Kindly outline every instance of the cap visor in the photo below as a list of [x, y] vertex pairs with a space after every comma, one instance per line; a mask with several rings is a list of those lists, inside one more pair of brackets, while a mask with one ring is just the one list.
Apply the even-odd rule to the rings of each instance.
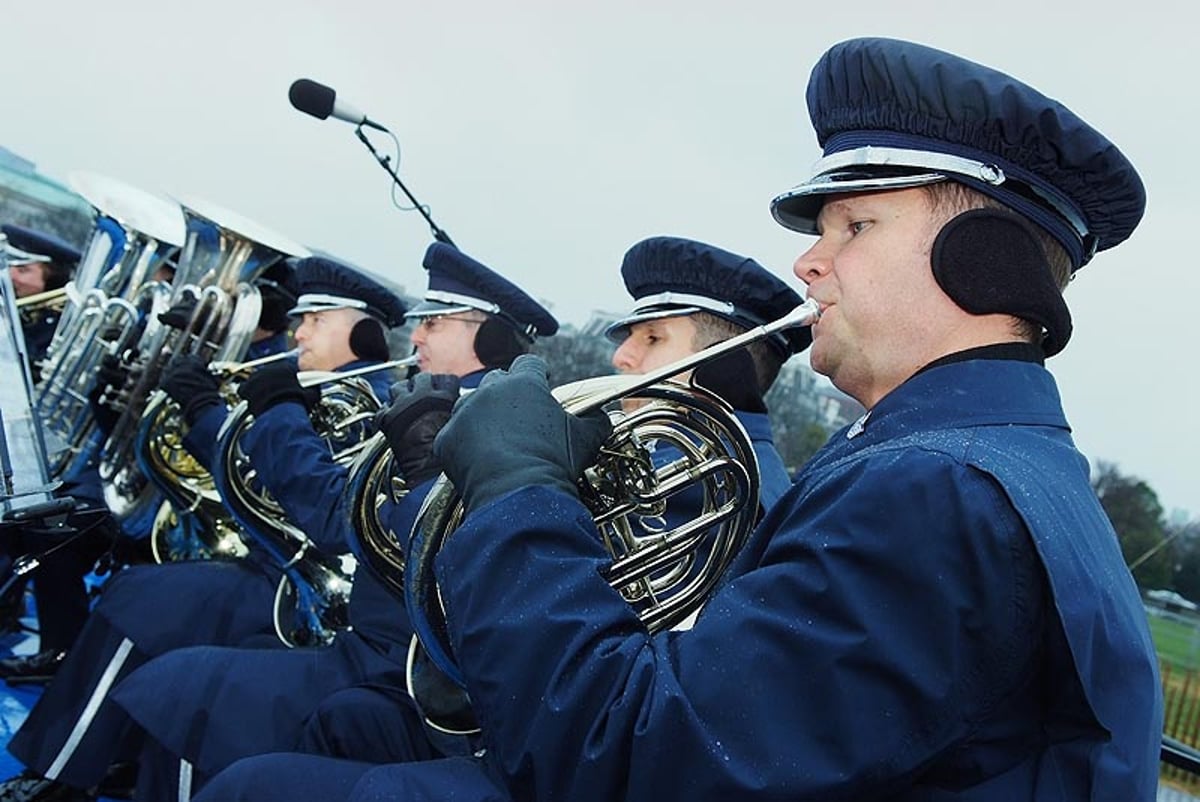
[[461, 304], [450, 304], [428, 300], [424, 300], [405, 313], [405, 318], [420, 318], [460, 313], [474, 310], [473, 307]]
[[611, 341], [619, 344], [628, 336], [630, 327], [637, 323], [670, 317], [685, 316], [700, 311], [700, 307], [668, 307], [659, 309], [636, 311], [611, 323], [605, 331], [605, 336]]
[[817, 176], [774, 198], [771, 203], [771, 213], [775, 220], [786, 228], [806, 234], [818, 234], [817, 218], [824, 203], [826, 195], [894, 190], [937, 183], [948, 179], [940, 173], [920, 173], [882, 176], [865, 174], [860, 171], [830, 173]]

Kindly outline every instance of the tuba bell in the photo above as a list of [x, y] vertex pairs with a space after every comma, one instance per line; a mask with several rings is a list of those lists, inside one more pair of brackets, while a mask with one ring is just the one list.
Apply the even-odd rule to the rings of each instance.
[[[162, 507], [164, 493], [187, 491], [185, 487], [163, 488], [161, 482], [172, 482], [172, 476], [146, 472], [144, 455], [171, 438], [158, 427], [141, 425], [149, 404], [159, 398], [159, 379], [173, 362], [189, 354], [205, 361], [241, 359], [257, 327], [261, 305], [258, 289], [250, 283], [274, 263], [291, 256], [307, 256], [308, 249], [228, 210], [199, 199], [180, 200], [187, 233], [170, 295], [147, 319], [145, 329], [136, 346], [125, 351], [125, 382], [100, 400], [121, 413], [104, 447], [99, 466], [107, 505], [127, 533], [137, 537], [163, 524]], [[159, 322], [156, 313], [185, 298], [194, 304], [186, 328], [178, 329]], [[179, 516], [187, 512], [189, 505], [174, 510]], [[166, 404], [167, 410], [177, 410], [174, 404]]]
[[[241, 446], [241, 439], [255, 422], [245, 402], [240, 402], [231, 412], [219, 434], [219, 458], [212, 472], [217, 488], [241, 529], [268, 552], [284, 572], [276, 592], [274, 613], [277, 636], [289, 646], [306, 646], [328, 643], [339, 629], [347, 627], [349, 594], [354, 570], [353, 559], [347, 555], [329, 555], [321, 552], [306, 534], [288, 520], [285, 511], [258, 480], [257, 473]], [[335, 462], [346, 466], [355, 460], [373, 434], [374, 416], [383, 406], [363, 374], [406, 367], [416, 363], [412, 357], [343, 372], [308, 371], [297, 374], [302, 387], [321, 386], [321, 396], [309, 415], [314, 429], [325, 441]]]
[[[608, 583], [631, 605], [651, 634], [682, 623], [703, 605], [753, 529], [757, 515], [759, 484], [757, 461], [748, 436], [725, 401], [696, 384], [673, 381], [669, 378], [786, 328], [811, 325], [819, 318], [819, 305], [810, 299], [782, 318], [705, 349], [688, 357], [641, 376], [607, 376], [560, 386], [553, 393], [567, 411], [579, 415], [603, 408], [613, 422], [613, 432], [578, 482], [581, 501], [588, 508], [612, 560], [604, 572]], [[404, 595], [415, 634], [408, 659], [408, 689], [431, 727], [457, 736], [478, 731], [450, 645], [433, 567], [436, 555], [461, 522], [464, 511], [460, 495], [443, 475], [427, 495], [407, 545], [407, 561], [383, 574], [394, 544], [376, 544], [381, 530], [360, 531], [369, 558], [394, 591]], [[697, 493], [700, 502], [693, 518], [682, 522], [671, 522], [667, 507], [680, 493]], [[679, 455], [666, 461], [655, 460], [655, 451], [665, 448]]]

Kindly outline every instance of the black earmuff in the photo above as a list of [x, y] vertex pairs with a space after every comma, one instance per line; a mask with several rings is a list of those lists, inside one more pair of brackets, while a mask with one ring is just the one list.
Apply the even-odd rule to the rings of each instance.
[[1053, 276], [1037, 236], [1029, 223], [1013, 213], [991, 207], [968, 210], [953, 218], [941, 229], [933, 245], [930, 261], [935, 279], [944, 292], [966, 312], [977, 315], [999, 313], [1012, 315], [1041, 326], [1046, 332], [1041, 346], [1047, 357], [1062, 351], [1071, 335], [1072, 325], [1069, 311]]
[[517, 356], [529, 352], [531, 341], [515, 329], [507, 322], [496, 316], [489, 316], [478, 328], [474, 341], [474, 348], [477, 358], [488, 368], [508, 369]]
[[361, 360], [387, 362], [390, 356], [383, 324], [378, 320], [371, 317], [364, 317], [357, 322], [350, 331], [350, 347], [353, 353]]

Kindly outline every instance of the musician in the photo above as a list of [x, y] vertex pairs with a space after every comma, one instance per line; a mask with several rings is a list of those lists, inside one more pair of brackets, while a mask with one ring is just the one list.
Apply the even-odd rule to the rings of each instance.
[[[16, 224], [5, 224], [1, 227], [7, 240], [5, 251], [15, 296], [19, 299], [58, 289], [68, 282], [81, 256], [79, 249], [53, 235]], [[52, 339], [59, 320], [61, 305], [49, 304], [22, 310], [22, 327], [26, 348], [26, 354], [35, 384], [40, 378], [40, 363]]]
[[[351, 629], [339, 632], [328, 647], [283, 650], [205, 646], [177, 649], [145, 663], [116, 686], [111, 697], [146, 733], [147, 743], [141, 755], [136, 799], [187, 798], [186, 785], [196, 786], [235, 759], [252, 754], [294, 748], [306, 720], [323, 699], [354, 686], [403, 690], [405, 660], [412, 633], [403, 608], [361, 555], [350, 601]], [[406, 484], [413, 488], [401, 504], [382, 513], [392, 532], [407, 534], [433, 478], [441, 472], [431, 456], [433, 436], [448, 417], [460, 386], [469, 392], [491, 369], [507, 367], [517, 355], [529, 351], [537, 338], [553, 335], [559, 326], [553, 316], [527, 293], [491, 269], [449, 245], [435, 242], [427, 251], [428, 290], [423, 301], [406, 314], [415, 325], [410, 338], [425, 378], [417, 387], [399, 383], [396, 402], [379, 419]], [[443, 754], [427, 739], [410, 701], [392, 721], [390, 737], [404, 741], [410, 759], [432, 759]], [[297, 341], [306, 342], [303, 327]]]
[[[1069, 432], [1053, 377], [1042, 364], [1068, 341], [1071, 321], [1060, 291], [1069, 275], [1131, 235], [1145, 209], [1144, 185], [1117, 147], [1066, 107], [1007, 75], [941, 51], [896, 40], [856, 39], [836, 45], [821, 58], [808, 83], [809, 114], [825, 152], [811, 179], [774, 200], [772, 213], [785, 227], [818, 236], [793, 267], [821, 308], [810, 356], [813, 366], [868, 409], [810, 460], [757, 530], [690, 631], [649, 634], [599, 573], [606, 557], [571, 481], [608, 432], [603, 419], [568, 417], [549, 395], [539, 361], [527, 357], [460, 403], [434, 447], [468, 510], [435, 562], [450, 637], [488, 743], [483, 757], [375, 768], [357, 780], [349, 799], [592, 800], [630, 799], [1154, 800], [1162, 729], [1162, 703], [1154, 649], [1138, 594]], [[485, 443], [492, 460], [475, 459]]]
[[[235, 644], [274, 632], [273, 603], [280, 570], [258, 548], [240, 562], [215, 560], [134, 566], [124, 570], [107, 583], [99, 603], [24, 724], [8, 744], [9, 751], [29, 768], [0, 786], [0, 797], [9, 800], [41, 799], [98, 784], [110, 766], [134, 755], [132, 722], [107, 698], [114, 683], [149, 658], [176, 648], [198, 644]], [[326, 554], [346, 553], [346, 528], [333, 513], [347, 470], [335, 464], [308, 418], [307, 405], [313, 403], [312, 390], [299, 387], [295, 365], [275, 365], [264, 366], [238, 388], [257, 420], [242, 442], [263, 483], [298, 527]], [[384, 328], [400, 324], [406, 307], [394, 293], [363, 274], [331, 259], [312, 257], [296, 264], [297, 302], [291, 313], [302, 318], [296, 333], [300, 369], [335, 370], [378, 364], [388, 358]], [[188, 423], [200, 428], [225, 415], [212, 375], [201, 366], [188, 372], [183, 369], [164, 378], [164, 389], [183, 404]], [[377, 393], [385, 392], [391, 379], [382, 371], [372, 378]]]
[[[152, 562], [148, 538], [137, 540], [124, 535], [106, 506], [102, 484], [95, 462], [88, 462], [73, 472], [56, 495], [72, 497], [77, 505], [62, 531], [49, 537], [44, 529], [31, 525], [4, 534], [0, 546], [7, 555], [48, 553], [32, 576], [39, 632], [39, 649], [33, 654], [0, 659], [0, 677], [10, 684], [43, 684], [56, 673], [89, 616], [91, 602], [86, 577], [106, 553], [118, 564]], [[295, 293], [289, 288], [291, 267], [281, 261], [255, 280], [263, 299], [259, 322], [248, 351], [248, 358], [256, 358], [287, 349], [288, 310], [295, 304]], [[108, 354], [101, 361], [89, 400], [102, 440], [108, 436], [120, 412], [100, 401], [111, 387], [124, 384], [128, 375], [119, 358]], [[215, 427], [201, 436], [199, 430], [188, 433], [187, 446], [197, 453], [209, 456], [217, 434]], [[158, 315], [164, 324], [186, 328], [193, 306], [181, 303]]]
[[[779, 318], [802, 302], [801, 296], [754, 260], [693, 240], [663, 236], [642, 240], [625, 253], [621, 272], [626, 287], [635, 301], [634, 310], [608, 327], [606, 336], [619, 345], [611, 360], [619, 372], [643, 374]], [[695, 370], [697, 382], [729, 402], [750, 438], [759, 461], [761, 502], [765, 511], [791, 486], [788, 471], [774, 445], [764, 398], [786, 360], [805, 349], [812, 340], [806, 328], [781, 331], [744, 349], [736, 350]], [[686, 381], [690, 372], [674, 377]]]
[[[644, 374], [776, 319], [795, 308], [803, 300], [798, 293], [756, 261], [695, 240], [664, 236], [645, 239], [627, 250], [620, 270], [626, 287], [634, 301], [634, 309], [611, 324], [605, 335], [618, 346], [611, 359], [615, 369], [624, 374]], [[219, 794], [202, 793], [203, 798], [249, 793], [251, 783], [256, 792], [281, 800], [295, 792], [314, 799], [325, 793], [336, 796], [346, 767], [336, 763], [327, 778], [334, 784], [326, 788], [317, 754], [353, 760], [363, 772], [367, 765], [410, 761], [427, 758], [413, 749], [409, 730], [401, 724], [410, 721], [413, 702], [404, 688], [371, 687], [350, 689], [325, 700], [310, 720], [296, 748], [310, 755], [275, 756], [244, 761], [218, 778]], [[774, 445], [764, 398], [787, 359], [806, 348], [812, 340], [806, 329], [787, 330], [697, 368], [694, 380], [727, 400], [750, 438], [760, 471], [760, 516], [791, 486], [787, 470]], [[673, 495], [666, 515], [669, 526], [692, 520], [703, 502], [686, 491]], [[672, 448], [658, 447], [652, 456], [663, 463], [678, 455]], [[292, 789], [291, 777], [304, 777], [303, 784]], [[674, 377], [686, 381], [691, 372]]]

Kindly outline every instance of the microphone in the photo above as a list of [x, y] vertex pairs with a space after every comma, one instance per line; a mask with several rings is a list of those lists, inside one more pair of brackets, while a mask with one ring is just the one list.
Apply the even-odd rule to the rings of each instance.
[[360, 126], [365, 126], [381, 131], [388, 131], [385, 127], [367, 118], [365, 114], [347, 103], [336, 100], [336, 92], [332, 88], [308, 79], [297, 79], [289, 88], [289, 100], [295, 109], [322, 120], [331, 117]]

